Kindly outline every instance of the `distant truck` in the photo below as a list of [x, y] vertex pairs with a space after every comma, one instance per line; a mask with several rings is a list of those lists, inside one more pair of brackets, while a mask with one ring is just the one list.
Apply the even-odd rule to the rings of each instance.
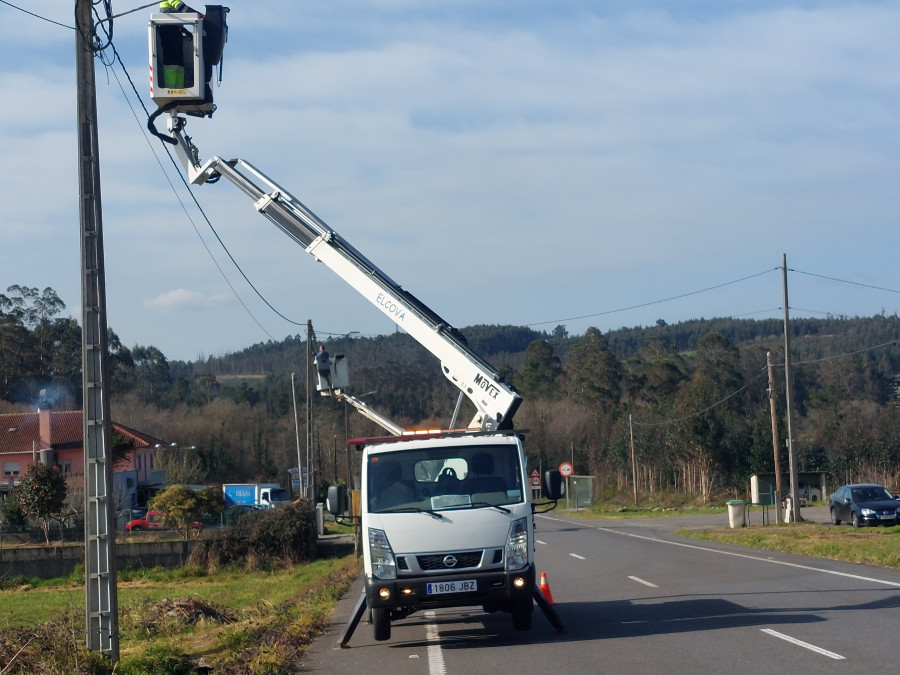
[[288, 505], [291, 500], [290, 492], [275, 483], [254, 483], [250, 484], [223, 484], [223, 491], [226, 507], [241, 506], [249, 506], [260, 509], [273, 509]]

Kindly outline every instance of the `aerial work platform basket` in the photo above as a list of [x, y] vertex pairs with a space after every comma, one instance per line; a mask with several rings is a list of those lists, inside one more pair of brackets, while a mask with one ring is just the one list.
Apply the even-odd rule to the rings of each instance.
[[213, 67], [220, 64], [227, 36], [226, 16], [229, 11], [227, 7], [216, 5], [207, 5], [205, 15], [194, 12], [164, 13], [155, 13], [150, 16], [149, 27], [150, 74], [151, 98], [162, 109], [175, 114], [182, 113], [201, 117], [210, 116], [215, 109], [211, 84]]

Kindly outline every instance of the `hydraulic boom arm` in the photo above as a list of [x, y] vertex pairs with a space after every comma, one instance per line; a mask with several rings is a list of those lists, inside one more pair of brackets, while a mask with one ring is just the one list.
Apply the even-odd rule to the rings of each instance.
[[251, 165], [240, 159], [224, 160], [216, 156], [201, 164], [196, 147], [184, 133], [185, 118], [173, 115], [168, 119], [168, 131], [193, 184], [202, 184], [217, 176], [224, 176], [253, 200], [255, 208], [318, 260], [326, 265], [440, 360], [443, 374], [472, 401], [478, 411], [468, 427], [484, 430], [511, 429], [513, 417], [522, 399], [495, 369], [469, 349], [462, 334], [446, 322], [411, 294], [404, 290], [299, 201]]

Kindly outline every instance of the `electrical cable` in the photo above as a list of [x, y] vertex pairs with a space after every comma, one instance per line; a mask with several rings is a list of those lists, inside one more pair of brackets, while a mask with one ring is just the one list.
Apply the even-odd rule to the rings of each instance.
[[714, 290], [761, 276], [782, 269], [779, 267], [764, 270], [764, 271], [695, 291], [685, 293], [658, 300], [643, 303], [617, 309], [604, 311], [578, 316], [546, 321], [523, 324], [527, 327], [554, 324], [561, 324], [565, 322], [607, 315], [641, 308], [676, 300]]
[[648, 427], [652, 427], [665, 426], [682, 422], [699, 416], [721, 405], [746, 389], [755, 381], [767, 373], [765, 368], [759, 373], [753, 377], [744, 385], [713, 404], [703, 409], [680, 418], [663, 420], [658, 422], [633, 422], [633, 426]]
[[75, 30], [75, 27], [66, 25], [29, 11], [11, 3], [6, 0], [0, 0], [0, 4], [6, 5], [12, 8], [36, 18], [61, 27], [73, 30]]
[[900, 293], [900, 290], [893, 289], [857, 282], [842, 279], [814, 273], [788, 268], [792, 272], [846, 284], [853, 285], [894, 293]]
[[[191, 215], [165, 170], [165, 168], [154, 150], [150, 141], [145, 134], [145, 139], [165, 178], [203, 246], [222, 277], [238, 301], [253, 321], [270, 339], [275, 340], [274, 336], [263, 326], [243, 300], [218, 263], [196, 225]], [[140, 124], [138, 116], [127, 97], [125, 90], [114, 69], [112, 70], [113, 76], [116, 80], [136, 121]]]
[[[250, 287], [269, 309], [281, 318], [292, 325], [301, 326], [306, 323], [296, 321], [283, 314], [270, 303], [250, 280], [221, 238], [200, 204], [197, 198], [168, 148], [164, 146], [171, 162], [191, 197], [194, 203], [221, 247], [231, 261], [234, 266]], [[135, 95], [140, 102], [145, 114], [150, 118], [151, 116], [144, 103], [113, 42], [109, 40], [108, 44], [111, 46], [115, 57], [127, 78]], [[247, 307], [235, 290], [235, 294], [242, 306]], [[251, 317], [259, 324], [251, 312]], [[267, 335], [271, 336], [264, 328]], [[230, 288], [234, 289], [229, 282]]]

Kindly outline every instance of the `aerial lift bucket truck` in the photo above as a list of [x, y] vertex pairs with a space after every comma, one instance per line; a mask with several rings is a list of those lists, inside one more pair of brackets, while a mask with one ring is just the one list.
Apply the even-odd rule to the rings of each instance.
[[[513, 416], [523, 400], [498, 371], [471, 350], [461, 333], [387, 275], [287, 191], [244, 160], [216, 157], [201, 162], [198, 149], [185, 133], [186, 115], [209, 116], [214, 110], [207, 87], [207, 66], [222, 57], [227, 9], [208, 5], [205, 14], [153, 14], [149, 24], [153, 100], [160, 106], [147, 123], [153, 134], [174, 146], [192, 184], [200, 185], [226, 178], [249, 197], [257, 211], [347, 283], [437, 358], [444, 376], [474, 405], [476, 413], [465, 428], [446, 431], [408, 431], [377, 414], [367, 415], [387, 428], [389, 436], [350, 441], [361, 453], [361, 529], [364, 563], [364, 588], [339, 645], [345, 647], [367, 608], [376, 640], [390, 639], [392, 623], [420, 609], [479, 606], [486, 611], [508, 611], [516, 630], [530, 630], [535, 602], [559, 631], [563, 625], [536, 585], [534, 525], [535, 507], [553, 508], [564, 492], [559, 471], [547, 471], [543, 478], [544, 503], [533, 504], [522, 437], [513, 427]], [[192, 71], [204, 77], [185, 78], [184, 87], [159, 86], [159, 67], [160, 30], [183, 23], [184, 53], [192, 54]], [[345, 493], [334, 486], [329, 492], [329, 508], [338, 516], [344, 513]], [[167, 112], [167, 133], [157, 132], [154, 119]], [[203, 43], [209, 38], [217, 42], [211, 50]], [[365, 415], [369, 406], [353, 405]]]

